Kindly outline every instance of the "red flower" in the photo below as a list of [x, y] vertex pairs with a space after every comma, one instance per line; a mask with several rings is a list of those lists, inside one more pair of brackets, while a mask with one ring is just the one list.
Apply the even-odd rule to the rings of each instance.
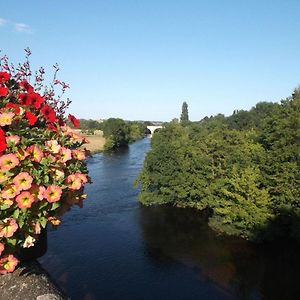
[[25, 116], [28, 121], [29, 125], [32, 126], [36, 123], [37, 119], [37, 117], [33, 114], [31, 112], [27, 111], [26, 113], [25, 111]]
[[28, 93], [20, 93], [19, 95], [19, 99], [21, 104], [24, 105], [28, 106], [31, 105], [31, 98]]
[[56, 114], [54, 110], [48, 105], [46, 104], [45, 103], [41, 109], [41, 111], [44, 117], [47, 121], [54, 122], [58, 119], [56, 119]]
[[30, 92], [29, 96], [31, 104], [37, 109], [39, 108], [44, 101], [44, 99], [37, 93], [33, 93], [35, 92], [31, 93]]
[[6, 72], [0, 72], [0, 83], [4, 83], [10, 79], [11, 75]]
[[24, 89], [28, 92], [33, 92], [33, 87], [29, 84], [27, 80], [25, 80], [21, 81], [18, 85], [20, 85], [18, 86]]
[[7, 146], [5, 135], [3, 130], [0, 128], [0, 152], [2, 152], [6, 150]]
[[7, 95], [8, 93], [8, 88], [2, 87], [0, 85], [0, 97], [3, 97]]
[[72, 123], [74, 126], [74, 127], [78, 128], [80, 124], [80, 121], [74, 116], [70, 114], [69, 113], [68, 118]]
[[5, 106], [5, 108], [9, 108], [13, 109], [15, 114], [20, 114], [20, 108], [17, 104], [11, 103], [7, 103]]
[[56, 127], [54, 124], [50, 123], [48, 125], [47, 123], [47, 128], [52, 131], [58, 133], [57, 125]]

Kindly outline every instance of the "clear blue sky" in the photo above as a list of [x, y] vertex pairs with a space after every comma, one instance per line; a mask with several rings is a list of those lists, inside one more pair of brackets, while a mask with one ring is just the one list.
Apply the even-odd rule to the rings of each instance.
[[44, 0], [28, 1], [12, 0], [2, 2], [0, 13], [0, 48], [15, 64], [23, 60], [24, 54], [23, 49], [28, 46], [33, 52], [31, 60], [34, 67], [45, 66], [48, 73], [52, 72], [50, 67], [57, 61], [62, 70], [59, 76], [71, 85], [68, 95], [72, 101], [71, 110], [78, 118], [97, 118], [119, 117], [126, 119], [162, 120], [167, 121], [180, 116], [182, 101], [188, 102], [190, 119], [199, 120], [205, 116], [220, 113], [231, 114], [234, 109], [249, 109], [259, 101], [277, 101], [289, 95], [295, 87], [300, 84], [300, 0], [294, 0], [161, 0]]

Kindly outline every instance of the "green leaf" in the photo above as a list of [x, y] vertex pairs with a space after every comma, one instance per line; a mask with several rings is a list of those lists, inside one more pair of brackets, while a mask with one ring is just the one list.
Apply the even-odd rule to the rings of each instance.
[[56, 202], [52, 204], [52, 206], [51, 210], [55, 210], [61, 206], [61, 203], [60, 202]]
[[16, 219], [18, 219], [20, 212], [19, 208], [18, 210], [17, 208], [13, 213], [13, 217]]
[[40, 225], [44, 228], [46, 227], [48, 220], [47, 222], [47, 218], [43, 217], [42, 216], [39, 220]]

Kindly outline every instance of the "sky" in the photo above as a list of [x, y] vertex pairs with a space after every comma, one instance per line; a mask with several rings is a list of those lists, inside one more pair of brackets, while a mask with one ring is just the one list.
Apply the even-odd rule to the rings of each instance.
[[43, 65], [49, 76], [53, 74], [52, 65], [57, 62], [60, 66], [59, 78], [70, 84], [70, 89], [66, 94], [72, 101], [70, 112], [79, 118], [104, 119], [115, 117], [131, 120], [169, 121], [180, 116], [183, 100], [188, 103], [190, 120], [197, 121], [204, 117], [221, 113], [229, 115], [236, 109], [249, 109], [260, 101], [268, 101], [277, 102], [290, 95], [300, 82], [300, 0], [294, 0], [136, 0], [25, 0], [0, 1], [2, 3], [0, 13], [0, 48], [15, 65], [24, 61], [24, 48], [28, 47], [32, 50], [31, 63], [34, 70]]

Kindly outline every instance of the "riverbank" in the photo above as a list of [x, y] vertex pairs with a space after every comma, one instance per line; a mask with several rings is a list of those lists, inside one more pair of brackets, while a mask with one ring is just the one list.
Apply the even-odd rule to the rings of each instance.
[[84, 149], [85, 148], [90, 151], [91, 151], [92, 155], [94, 153], [102, 152], [103, 151], [106, 140], [105, 139], [102, 132], [91, 135], [89, 135], [81, 134], [81, 136], [87, 139], [89, 143], [84, 145]]

